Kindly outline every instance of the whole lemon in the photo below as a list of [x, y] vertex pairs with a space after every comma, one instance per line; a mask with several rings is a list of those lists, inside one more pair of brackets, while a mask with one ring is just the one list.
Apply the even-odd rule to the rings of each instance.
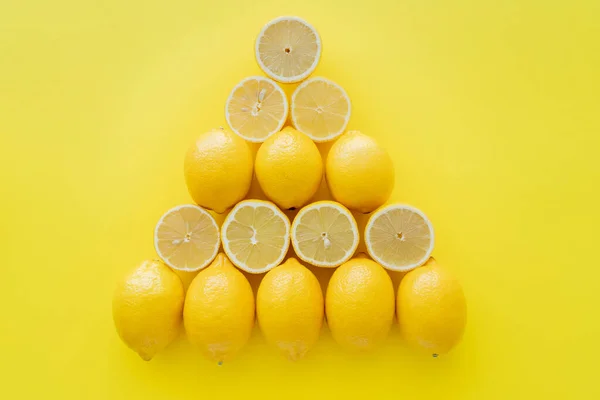
[[403, 278], [399, 287], [397, 299], [397, 313], [401, 333], [407, 341], [430, 352], [435, 356], [447, 352], [461, 340], [466, 323], [466, 301], [461, 286], [454, 276], [446, 269], [442, 267], [431, 258], [425, 265], [411, 271]]
[[391, 194], [394, 186], [394, 166], [389, 154], [372, 138], [357, 131], [350, 131], [338, 139], [331, 148], [328, 154], [326, 162], [326, 178], [332, 195], [334, 199], [351, 209], [366, 213], [370, 212], [382, 205], [387, 201]]
[[335, 340], [346, 347], [362, 350], [367, 350], [373, 348], [387, 337], [393, 321], [394, 313], [394, 291], [391, 279], [384, 269], [374, 261], [364, 258], [355, 258], [341, 265], [332, 276], [326, 294], [326, 315], [330, 329]]
[[282, 353], [292, 360], [301, 359], [314, 345], [318, 339], [323, 322], [324, 304], [322, 292], [318, 281], [312, 272], [302, 265], [295, 258], [290, 258], [284, 263], [268, 272], [263, 279], [259, 287], [257, 295], [257, 315], [259, 324], [263, 333], [268, 341], [280, 349]]
[[247, 143], [240, 137], [225, 129], [219, 128], [202, 134], [189, 149], [186, 155], [184, 165], [185, 178], [189, 193], [195, 202], [202, 207], [213, 210], [218, 213], [222, 213], [244, 198], [250, 188], [253, 171], [253, 158], [251, 150]]
[[190, 342], [198, 346], [206, 356], [219, 363], [230, 360], [249, 340], [253, 328], [255, 307], [252, 289], [247, 279], [240, 271], [235, 268], [224, 254], [220, 253], [210, 266], [200, 272], [190, 284], [185, 301], [184, 312], [184, 325]]
[[179, 277], [163, 263], [157, 260], [149, 260], [143, 262], [119, 282], [113, 296], [113, 318], [118, 333], [122, 340], [143, 359], [148, 361], [157, 353], [167, 346], [177, 337], [181, 324], [184, 299], [184, 291], [182, 283]]
[[309, 201], [317, 191], [323, 176], [323, 162], [318, 148], [308, 136], [290, 127], [288, 127], [271, 136], [262, 144], [257, 153], [255, 165], [257, 179], [266, 196], [280, 207], [284, 209], [292, 209], [300, 207]]

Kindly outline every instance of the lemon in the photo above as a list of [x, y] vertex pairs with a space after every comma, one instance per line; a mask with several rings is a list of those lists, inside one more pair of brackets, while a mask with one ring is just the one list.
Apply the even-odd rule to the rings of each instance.
[[378, 210], [370, 217], [365, 229], [365, 242], [369, 255], [376, 261], [386, 268], [395, 271], [407, 271], [422, 265], [429, 259], [434, 247], [434, 234], [432, 224], [423, 212], [411, 206], [400, 204], [392, 204]]
[[149, 260], [143, 262], [119, 282], [113, 296], [113, 317], [117, 332], [125, 344], [139, 354], [141, 358], [147, 361], [151, 359], [159, 352], [169, 345], [178, 335], [181, 323], [184, 298], [184, 291], [182, 283], [179, 277], [163, 263], [157, 260]]
[[335, 267], [349, 260], [355, 252], [359, 242], [359, 234], [357, 224], [350, 211], [340, 204], [332, 201], [319, 201], [302, 208], [294, 219], [291, 230], [291, 237], [293, 248], [300, 259], [313, 265], [321, 267]]
[[331, 193], [335, 200], [351, 209], [366, 213], [370, 212], [382, 205], [387, 201], [391, 194], [394, 186], [394, 166], [389, 154], [372, 138], [357, 131], [350, 131], [338, 139], [331, 148], [326, 161], [326, 177]]
[[336, 341], [346, 347], [354, 349], [365, 350], [371, 349], [383, 341], [388, 335], [394, 316], [394, 291], [391, 279], [384, 269], [374, 261], [364, 258], [355, 258], [340, 266], [332, 276], [326, 294], [326, 314], [328, 323], [333, 336]]
[[313, 141], [305, 135], [290, 127], [288, 127], [268, 138], [260, 147], [257, 153], [255, 164], [256, 177], [265, 195], [280, 207], [284, 209], [293, 209], [302, 206], [311, 199], [318, 189], [323, 176], [323, 164], [320, 153]]
[[293, 93], [291, 101], [291, 117], [294, 127], [307, 135], [316, 142], [324, 142], [333, 140], [343, 133], [349, 121], [351, 113], [351, 101], [343, 88], [334, 82], [324, 78], [318, 77], [307, 80], [299, 85]]
[[274, 19], [265, 25], [257, 37], [255, 45], [255, 57], [260, 67], [268, 76], [282, 83], [294, 83], [305, 79], [314, 71], [320, 59], [321, 53], [321, 39], [315, 28], [303, 19], [296, 17], [287, 16]]
[[290, 258], [283, 264], [269, 271], [262, 280], [257, 293], [257, 315], [259, 324], [263, 333], [269, 342], [276, 346], [286, 356], [292, 360], [301, 359], [314, 345], [318, 339], [323, 321], [324, 309], [324, 303], [321, 288], [317, 279], [312, 272], [302, 265], [295, 258]]
[[188, 150], [184, 164], [185, 178], [189, 192], [195, 202], [202, 207], [222, 213], [244, 198], [250, 188], [253, 172], [253, 156], [248, 144], [238, 136], [222, 128], [218, 128], [202, 134]]
[[286, 215], [271, 202], [259, 200], [244, 200], [236, 205], [224, 221], [222, 228], [222, 242], [225, 252], [233, 264], [244, 271], [256, 274], [266, 272], [280, 264], [288, 251], [290, 238], [290, 222]]
[[158, 222], [155, 229], [154, 238], [155, 249], [160, 258], [173, 269], [181, 271], [196, 271], [205, 267], [216, 257], [220, 244], [220, 237], [219, 228], [215, 220], [210, 213], [200, 207], [193, 205], [182, 205], [173, 208], [165, 213]]
[[397, 300], [397, 313], [401, 334], [409, 343], [424, 349], [436, 356], [447, 352], [455, 346], [461, 339], [466, 323], [466, 301], [460, 284], [454, 276], [445, 268], [439, 265], [431, 258], [425, 265], [411, 271], [405, 275], [399, 286]]
[[231, 92], [227, 100], [225, 109], [226, 119], [231, 129], [242, 138], [251, 142], [262, 142], [281, 129], [287, 118], [288, 112], [288, 104], [286, 96], [282, 89], [273, 80], [262, 77], [250, 77], [241, 81]]
[[234, 267], [224, 254], [220, 253], [209, 267], [199, 272], [190, 285], [185, 301], [184, 312], [184, 323], [188, 338], [194, 344], [199, 347], [206, 356], [219, 363], [227, 361], [234, 357], [250, 338], [254, 322], [255, 305], [252, 289], [246, 277]]

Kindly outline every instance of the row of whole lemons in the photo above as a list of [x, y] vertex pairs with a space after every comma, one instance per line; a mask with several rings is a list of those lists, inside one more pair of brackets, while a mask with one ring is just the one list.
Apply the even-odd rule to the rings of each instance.
[[[350, 100], [342, 87], [324, 78], [309, 78], [321, 57], [321, 40], [315, 28], [298, 17], [280, 17], [268, 23], [257, 37], [255, 51], [258, 64], [271, 79], [259, 76], [245, 79], [233, 89], [226, 103], [226, 118], [231, 130], [217, 128], [200, 136], [187, 152], [184, 165], [187, 187], [196, 205], [181, 205], [166, 212], [157, 223], [153, 239], [160, 260], [144, 261], [120, 282], [113, 298], [113, 317], [121, 339], [147, 361], [176, 338], [183, 320], [188, 339], [219, 364], [232, 358], [249, 340], [256, 316], [265, 338], [292, 360], [302, 358], [318, 340], [325, 315], [334, 339], [345, 347], [364, 350], [373, 348], [386, 338], [396, 313], [403, 338], [435, 355], [447, 352], [460, 340], [466, 321], [466, 302], [459, 282], [431, 258], [434, 241], [432, 224], [420, 210], [403, 204], [384, 205], [394, 189], [394, 169], [390, 155], [373, 139], [357, 131], [345, 132], [351, 113]], [[335, 268], [324, 297], [315, 274], [294, 258], [284, 260], [291, 242], [296, 256], [304, 262], [321, 268]], [[369, 257], [354, 257], [360, 237], [352, 211], [371, 214], [363, 233]], [[253, 173], [269, 201], [246, 199]], [[320, 201], [309, 204], [321, 184], [324, 174], [334, 201]], [[240, 269], [253, 274], [265, 273], [255, 298], [249, 282]], [[181, 281], [174, 271], [199, 271], [186, 292]], [[386, 269], [394, 271], [409, 271], [403, 278], [396, 294]], [[294, 90], [289, 106], [285, 94], [275, 81], [282, 83], [303, 82]], [[315, 143], [335, 140], [324, 163]], [[209, 209], [220, 214], [230, 210], [220, 229]], [[255, 159], [247, 142], [261, 143]], [[282, 210], [299, 210], [292, 223]], [[293, 126], [283, 128], [289, 112]]]

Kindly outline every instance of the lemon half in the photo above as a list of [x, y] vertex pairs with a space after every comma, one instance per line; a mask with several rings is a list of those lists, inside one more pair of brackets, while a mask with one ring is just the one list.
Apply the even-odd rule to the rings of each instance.
[[359, 233], [356, 221], [348, 209], [338, 203], [331, 201], [319, 201], [302, 208], [294, 219], [291, 230], [291, 237], [293, 248], [300, 259], [313, 265], [321, 267], [336, 267], [349, 260], [355, 252], [359, 242]]
[[392, 204], [377, 211], [370, 217], [365, 230], [365, 241], [369, 255], [384, 267], [391, 270], [400, 271], [407, 271], [422, 265], [429, 259], [434, 247], [434, 234], [432, 224], [423, 212], [413, 207], [402, 204]]
[[227, 217], [222, 227], [222, 241], [225, 252], [233, 264], [244, 271], [256, 274], [265, 272], [279, 265], [288, 251], [290, 238], [290, 222], [286, 215], [273, 203], [260, 200], [244, 200], [236, 205]]
[[321, 39], [315, 28], [307, 22], [298, 17], [284, 16], [275, 19], [266, 24], [258, 35], [255, 45], [255, 54], [258, 65], [268, 76], [282, 83], [294, 83], [306, 79], [315, 69], [320, 59], [321, 53]]

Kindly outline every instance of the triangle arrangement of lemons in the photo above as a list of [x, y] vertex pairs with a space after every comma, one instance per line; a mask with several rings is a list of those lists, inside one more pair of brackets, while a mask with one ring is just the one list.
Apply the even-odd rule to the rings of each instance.
[[[347, 131], [352, 109], [350, 98], [342, 86], [324, 77], [311, 77], [321, 58], [322, 44], [320, 35], [313, 26], [299, 17], [279, 17], [266, 24], [255, 40], [255, 60], [267, 77], [251, 76], [236, 84], [225, 103], [225, 116], [229, 129], [221, 127], [202, 133], [190, 147], [184, 161], [185, 182], [195, 204], [180, 205], [167, 211], [159, 220], [154, 230], [154, 246], [160, 260], [146, 260], [121, 281], [113, 297], [113, 317], [121, 339], [147, 361], [173, 341], [183, 320], [189, 338], [206, 356], [220, 364], [231, 359], [248, 341], [254, 323], [256, 299], [244, 273], [263, 274], [256, 302], [257, 320], [269, 342], [291, 360], [302, 359], [317, 341], [325, 314], [335, 341], [354, 350], [368, 350], [380, 344], [389, 333], [395, 309], [404, 339], [435, 356], [447, 352], [459, 342], [466, 324], [466, 301], [460, 285], [450, 272], [433, 261], [434, 233], [432, 224], [423, 212], [407, 204], [386, 204], [393, 191], [395, 176], [393, 161], [385, 149], [373, 138], [358, 130]], [[354, 215], [370, 213], [363, 237], [370, 260], [363, 255], [354, 258], [361, 237]], [[336, 268], [324, 295], [315, 274], [302, 263], [322, 268]], [[254, 175], [268, 200], [246, 199]], [[324, 179], [334, 200], [311, 201]], [[396, 295], [387, 270], [406, 272]], [[197, 273], [186, 292], [179, 278], [180, 271]], [[299, 83], [289, 102], [280, 84]], [[334, 141], [324, 160], [316, 143]], [[227, 214], [220, 229], [212, 213]], [[288, 211], [299, 210], [292, 222], [279, 206]], [[292, 257], [284, 261], [291, 245], [300, 262]], [[260, 145], [255, 158], [249, 143]], [[292, 126], [284, 127], [289, 115]]]

